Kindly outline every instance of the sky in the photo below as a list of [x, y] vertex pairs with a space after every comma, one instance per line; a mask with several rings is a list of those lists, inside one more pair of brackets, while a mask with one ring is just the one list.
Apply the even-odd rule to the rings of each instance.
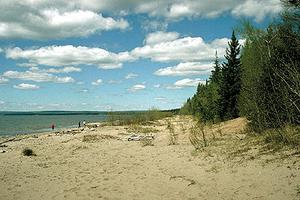
[[[264, 28], [283, 10], [279, 0], [135, 0], [54, 0], [50, 1], [42, 0], [0, 0], [0, 111], [83, 110], [111, 111], [130, 110], [146, 110], [151, 108], [164, 109], [180, 108], [188, 97], [194, 95], [198, 83], [204, 83], [211, 73], [216, 50], [220, 61], [224, 60], [225, 51], [233, 29], [239, 26], [241, 20], [248, 20], [260, 28]], [[239, 38], [242, 44], [243, 38]]]

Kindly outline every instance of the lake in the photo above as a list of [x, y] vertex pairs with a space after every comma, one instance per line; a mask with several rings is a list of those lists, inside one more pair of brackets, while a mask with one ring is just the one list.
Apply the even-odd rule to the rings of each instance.
[[105, 121], [107, 116], [107, 112], [85, 112], [51, 111], [46, 111], [42, 112], [0, 112], [0, 136], [22, 134], [35, 133], [42, 132], [46, 132], [51, 131], [51, 125], [54, 124], [55, 126], [55, 131], [66, 128], [78, 127], [78, 123], [84, 120], [88, 123], [91, 122], [98, 122]]

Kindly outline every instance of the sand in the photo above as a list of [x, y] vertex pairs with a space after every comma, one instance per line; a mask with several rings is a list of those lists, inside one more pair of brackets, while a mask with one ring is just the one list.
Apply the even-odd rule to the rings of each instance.
[[[152, 146], [144, 146], [138, 141], [126, 141], [132, 129], [127, 126], [103, 126], [75, 132], [63, 133], [45, 133], [37, 136], [33, 135], [18, 137], [22, 139], [5, 143], [6, 147], [0, 147], [0, 159], [0, 199], [6, 200], [15, 199], [29, 200], [54, 199], [144, 199], [234, 199], [264, 199], [277, 200], [300, 199], [300, 152], [295, 150], [282, 150], [273, 152], [263, 146], [260, 140], [255, 137], [248, 137], [243, 131], [246, 125], [246, 120], [241, 118], [230, 121], [217, 126], [207, 127], [206, 135], [210, 146], [195, 151], [188, 138], [189, 130], [193, 124], [191, 117], [177, 117], [169, 119], [174, 126], [178, 139], [178, 145], [169, 145], [169, 133], [166, 120], [161, 120], [149, 126], [153, 131], [155, 138]], [[36, 156], [23, 156], [22, 151], [25, 147], [29, 147], [35, 152]]]

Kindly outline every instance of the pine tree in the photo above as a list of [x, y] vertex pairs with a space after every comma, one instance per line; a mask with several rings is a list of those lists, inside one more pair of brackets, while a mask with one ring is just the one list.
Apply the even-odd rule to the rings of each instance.
[[212, 73], [210, 77], [210, 81], [211, 83], [215, 83], [220, 84], [221, 80], [221, 75], [222, 77], [221, 71], [221, 67], [219, 63], [218, 55], [217, 54], [217, 50], [215, 54], [214, 69], [213, 68]]
[[239, 116], [238, 101], [239, 96], [241, 88], [241, 64], [239, 55], [240, 53], [240, 46], [233, 30], [231, 41], [228, 42], [229, 48], [226, 49], [226, 53], [225, 57], [227, 61], [222, 65], [222, 80], [220, 86], [220, 93], [219, 110], [219, 114], [221, 119], [230, 119], [235, 118]]

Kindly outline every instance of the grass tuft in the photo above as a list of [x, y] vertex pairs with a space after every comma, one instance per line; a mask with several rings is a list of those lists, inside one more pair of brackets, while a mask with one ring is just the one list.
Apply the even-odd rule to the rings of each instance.
[[279, 129], [273, 129], [265, 131], [263, 135], [264, 137], [264, 142], [268, 144], [269, 148], [275, 149], [279, 149], [285, 147], [283, 146], [288, 146], [294, 148], [299, 148], [300, 144], [300, 126], [286, 126], [286, 127]]
[[140, 142], [142, 146], [142, 147], [149, 146], [154, 146], [153, 141], [153, 139], [145, 138], [141, 140], [140, 141]]
[[169, 131], [169, 145], [174, 145], [178, 144], [178, 134], [175, 133], [175, 129], [173, 124], [168, 120], [167, 123], [167, 128]]
[[175, 114], [172, 112], [160, 111], [160, 110], [153, 108], [147, 111], [133, 112], [109, 112], [108, 115], [107, 120], [110, 125], [130, 125], [134, 124], [143, 125], [152, 124], [151, 122], [162, 119], [164, 118], [173, 116]]
[[36, 155], [33, 151], [32, 149], [26, 147], [26, 148], [23, 149], [22, 154], [25, 156], [36, 156]]

